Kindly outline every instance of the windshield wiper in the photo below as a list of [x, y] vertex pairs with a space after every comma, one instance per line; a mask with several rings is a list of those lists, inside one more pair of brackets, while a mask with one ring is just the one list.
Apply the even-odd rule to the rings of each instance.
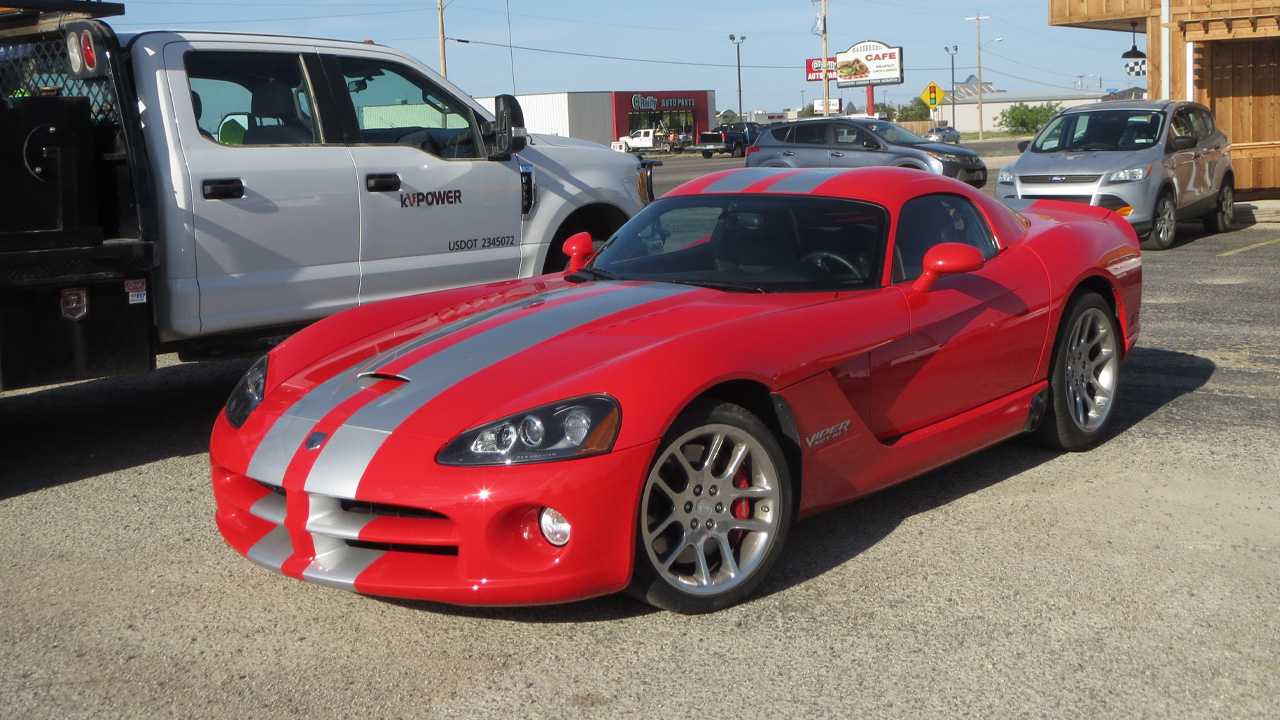
[[662, 281], [664, 282], [701, 287], [730, 292], [740, 292], [763, 293], [766, 291], [760, 286], [751, 284], [709, 280], [676, 280], [672, 279]]
[[565, 276], [565, 281], [576, 283], [583, 283], [598, 280], [618, 280], [619, 277], [607, 271], [602, 270], [590, 267], [585, 267]]

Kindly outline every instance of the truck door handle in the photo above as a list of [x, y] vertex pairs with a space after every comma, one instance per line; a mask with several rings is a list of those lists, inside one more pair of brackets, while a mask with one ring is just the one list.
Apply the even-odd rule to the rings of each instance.
[[207, 179], [202, 182], [202, 194], [205, 199], [216, 200], [236, 199], [244, 197], [244, 186], [241, 179]]
[[369, 192], [392, 192], [401, 190], [401, 179], [397, 173], [385, 173], [383, 174], [370, 174], [366, 176], [366, 187]]
[[784, 156], [790, 157], [795, 155], [795, 151], [785, 151], [781, 153]]
[[831, 151], [830, 154], [831, 157], [835, 157], [839, 158], [844, 157], [844, 153], [836, 151]]

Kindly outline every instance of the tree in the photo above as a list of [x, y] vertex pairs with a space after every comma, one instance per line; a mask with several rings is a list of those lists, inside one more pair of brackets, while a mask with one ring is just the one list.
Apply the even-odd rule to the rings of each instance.
[[995, 121], [997, 126], [1007, 131], [1022, 134], [1034, 134], [1055, 114], [1062, 108], [1060, 103], [1049, 102], [1039, 106], [1030, 106], [1020, 102], [1006, 109], [999, 114]]
[[901, 110], [897, 116], [897, 121], [927, 121], [931, 119], [931, 111], [928, 105], [923, 99], [916, 97], [912, 101], [909, 106]]
[[812, 104], [803, 107], [799, 110], [797, 115], [802, 118], [815, 117], [817, 114]]

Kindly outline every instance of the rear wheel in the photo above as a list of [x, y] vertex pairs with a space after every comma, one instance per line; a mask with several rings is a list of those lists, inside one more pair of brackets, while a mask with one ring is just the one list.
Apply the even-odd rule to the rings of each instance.
[[1113, 414], [1120, 368], [1120, 335], [1112, 309], [1098, 294], [1090, 292], [1074, 298], [1063, 317], [1056, 342], [1049, 381], [1050, 398], [1045, 416], [1036, 432], [1041, 441], [1054, 448], [1071, 451], [1083, 450], [1095, 443], [1107, 427]]
[[638, 515], [635, 571], [630, 591], [655, 606], [686, 614], [708, 613], [741, 601], [758, 586], [779, 555], [791, 521], [791, 489], [789, 473], [779, 442], [756, 416], [734, 404], [699, 400], [680, 415], [665, 436], [645, 482]]
[[1166, 190], [1160, 194], [1157, 200], [1152, 219], [1152, 226], [1147, 235], [1142, 239], [1141, 248], [1151, 250], [1166, 250], [1172, 246], [1176, 236], [1177, 220], [1175, 200], [1171, 192]]
[[1223, 183], [1218, 193], [1214, 209], [1211, 213], [1205, 215], [1202, 219], [1206, 231], [1213, 233], [1222, 233], [1231, 230], [1234, 217], [1234, 197], [1233, 184], [1230, 178], [1224, 178]]
[[712, 156], [714, 154], [710, 151], [705, 151], [705, 150], [701, 152], [703, 158], [706, 159], [710, 159]]
[[740, 158], [744, 156], [745, 152], [743, 145], [735, 145], [732, 149], [731, 156], [735, 158]]

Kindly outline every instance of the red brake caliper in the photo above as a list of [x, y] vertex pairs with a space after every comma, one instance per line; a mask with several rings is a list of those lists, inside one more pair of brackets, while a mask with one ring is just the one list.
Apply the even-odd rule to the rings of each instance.
[[[732, 516], [738, 519], [750, 519], [752, 510], [750, 501], [745, 498], [737, 498], [732, 504], [730, 508]], [[739, 467], [733, 479], [734, 488], [744, 489], [749, 486], [749, 479], [744, 467]], [[746, 530], [736, 529], [730, 531], [729, 536], [730, 546], [736, 549], [741, 543], [746, 534]]]

